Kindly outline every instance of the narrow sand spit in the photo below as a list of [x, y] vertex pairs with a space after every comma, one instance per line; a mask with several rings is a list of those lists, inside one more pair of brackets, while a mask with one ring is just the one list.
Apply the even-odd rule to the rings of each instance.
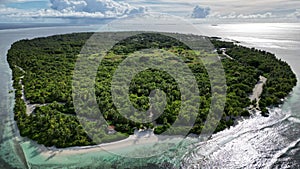
[[256, 85], [255, 86], [253, 90], [253, 92], [249, 97], [249, 98], [251, 101], [256, 100], [256, 105], [257, 105], [256, 109], [259, 105], [258, 105], [260, 98], [261, 93], [262, 95], [263, 90], [263, 86], [266, 82], [267, 80], [268, 79], [262, 76], [259, 77], [260, 79]]

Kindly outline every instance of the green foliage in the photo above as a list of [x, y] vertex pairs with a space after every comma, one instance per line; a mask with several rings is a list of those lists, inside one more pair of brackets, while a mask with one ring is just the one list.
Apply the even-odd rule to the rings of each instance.
[[[91, 140], [79, 122], [74, 109], [71, 94], [71, 84], [74, 66], [78, 55], [83, 45], [93, 33], [75, 33], [77, 34], [58, 35], [45, 38], [38, 38], [30, 40], [22, 40], [14, 43], [8, 53], [8, 61], [13, 72], [14, 87], [16, 91], [15, 117], [22, 136], [26, 136], [47, 146], [65, 147], [87, 145], [103, 142], [109, 142], [121, 139], [133, 133], [135, 128], [152, 128], [156, 134], [183, 134], [187, 126], [178, 127], [171, 131], [167, 131], [177, 118], [181, 105], [181, 92], [175, 79], [167, 73], [156, 69], [148, 69], [138, 74], [132, 79], [129, 90], [129, 97], [133, 106], [140, 111], [145, 111], [150, 108], [149, 95], [152, 90], [159, 89], [166, 93], [167, 104], [163, 113], [153, 123], [141, 123], [126, 119], [118, 111], [113, 103], [110, 91], [112, 78], [119, 64], [131, 53], [144, 49], [163, 49], [174, 54], [186, 63], [194, 75], [201, 95], [193, 99], [201, 104], [198, 111], [189, 106], [190, 111], [198, 112], [195, 124], [189, 133], [201, 133], [211, 105], [211, 88], [208, 74], [201, 60], [202, 55], [207, 55], [204, 51], [193, 51], [184, 44], [173, 38], [156, 33], [143, 33], [123, 40], [116, 44], [106, 55], [99, 66], [95, 83], [95, 91], [97, 102], [102, 113], [109, 125], [114, 125], [116, 130], [124, 134], [107, 135], [104, 125], [99, 128], [93, 128], [94, 122], [88, 122], [84, 125], [90, 128], [99, 135], [98, 140]], [[264, 51], [237, 46], [232, 43], [211, 39], [219, 54], [222, 48], [227, 48], [227, 53], [235, 59], [222, 58], [222, 63], [226, 74], [227, 90], [226, 103], [222, 120], [215, 131], [219, 131], [234, 124], [234, 120], [241, 116], [250, 116], [246, 109], [251, 103], [248, 97], [257, 82], [259, 76], [262, 75], [268, 78], [259, 105], [264, 113], [267, 114], [267, 106], [280, 104], [280, 100], [288, 95], [297, 82], [294, 74], [286, 63], [278, 59], [273, 55]], [[37, 107], [31, 115], [26, 115], [26, 105], [21, 98], [22, 94], [20, 80], [24, 76], [22, 83], [25, 87], [25, 97], [32, 103], [46, 104], [43, 106]], [[84, 110], [88, 117], [97, 117], [96, 111], [88, 107]], [[182, 37], [193, 41], [203, 37], [191, 35], [182, 35]], [[182, 115], [183, 121], [187, 124], [194, 120], [187, 115]], [[226, 86], [216, 86], [217, 96], [223, 90]], [[89, 93], [84, 93], [82, 98], [87, 100]], [[170, 59], [170, 64], [176, 65], [176, 61]], [[195, 88], [187, 92], [192, 93]], [[153, 114], [159, 113], [153, 110]], [[138, 116], [137, 112], [132, 113]], [[20, 66], [25, 72], [21, 71]]]
[[280, 59], [276, 58], [274, 54], [252, 48], [251, 49], [244, 47], [240, 46], [236, 46], [229, 49], [227, 53], [242, 64], [248, 65], [258, 70], [258, 72], [267, 78], [267, 82], [264, 88], [261, 98], [261, 102], [266, 104], [260, 104], [260, 108], [262, 109], [267, 106], [277, 106], [282, 103], [280, 100], [287, 96], [290, 93], [297, 82], [296, 76], [293, 72], [288, 64]]

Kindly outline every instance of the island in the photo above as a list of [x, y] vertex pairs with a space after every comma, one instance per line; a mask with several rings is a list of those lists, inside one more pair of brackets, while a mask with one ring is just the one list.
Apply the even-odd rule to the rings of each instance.
[[[129, 97], [132, 104], [136, 109], [143, 111], [150, 109], [149, 93], [156, 88], [165, 92], [167, 102], [163, 113], [155, 121], [142, 123], [129, 120], [121, 115], [114, 104], [110, 93], [112, 78], [119, 64], [129, 55], [143, 49], [159, 49], [173, 53], [189, 67], [196, 79], [200, 96], [192, 99], [199, 100], [200, 106], [195, 122], [189, 133], [197, 135], [201, 133], [210, 108], [212, 95], [209, 75], [201, 60], [201, 56], [208, 55], [206, 51], [196, 51], [191, 49], [185, 44], [170, 36], [156, 32], [142, 32], [124, 39], [116, 44], [106, 53], [98, 69], [95, 81], [95, 93], [99, 108], [107, 123], [100, 128], [94, 130], [101, 136], [96, 140], [91, 139], [79, 121], [73, 104], [72, 91], [72, 79], [76, 61], [82, 48], [93, 33], [76, 33], [31, 39], [25, 39], [14, 43], [8, 51], [7, 58], [9, 65], [12, 70], [15, 94], [14, 118], [20, 131], [20, 135], [31, 139], [48, 147], [54, 146], [58, 148], [93, 145], [101, 143], [106, 143], [124, 139], [131, 135], [138, 129], [152, 129], [157, 136], [167, 130], [175, 121], [181, 106], [181, 95], [179, 87], [174, 78], [167, 73], [156, 69], [148, 69], [140, 73], [131, 80], [129, 91]], [[226, 101], [222, 119], [214, 132], [223, 130], [235, 124], [236, 119], [251, 116], [252, 111], [259, 111], [264, 116], [268, 115], [268, 108], [279, 106], [293, 89], [297, 82], [296, 76], [287, 63], [277, 58], [274, 54], [253, 48], [248, 48], [232, 42], [226, 42], [216, 37], [211, 38], [203, 36], [189, 34], [180, 36], [192, 42], [198, 39], [208, 38], [215, 48], [215, 53], [218, 53], [224, 69], [226, 78]], [[112, 37], [126, 34], [126, 32], [110, 33], [103, 33], [103, 35]], [[182, 126], [167, 134], [178, 135], [185, 128]], [[92, 117], [96, 117], [93, 111], [87, 108], [85, 113]], [[170, 60], [170, 64], [176, 65], [176, 60]], [[187, 122], [191, 120], [188, 116], [183, 117]], [[156, 113], [154, 108], [151, 115]]]

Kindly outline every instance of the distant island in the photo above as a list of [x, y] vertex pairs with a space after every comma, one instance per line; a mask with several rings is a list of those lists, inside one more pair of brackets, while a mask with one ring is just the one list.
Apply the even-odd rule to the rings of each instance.
[[[98, 104], [103, 116], [107, 120], [108, 125], [95, 130], [103, 136], [96, 141], [90, 138], [79, 122], [74, 109], [72, 95], [72, 78], [76, 60], [83, 46], [94, 33], [72, 33], [74, 34], [58, 35], [28, 40], [21, 40], [13, 44], [8, 52], [7, 59], [12, 70], [15, 93], [14, 119], [16, 120], [21, 136], [29, 138], [49, 147], [54, 146], [59, 148], [77, 146], [93, 145], [97, 142], [104, 143], [123, 139], [134, 133], [134, 129], [153, 129], [155, 134], [160, 134], [167, 130], [174, 122], [178, 114], [180, 107], [181, 95], [178, 85], [173, 77], [163, 71], [152, 69], [145, 70], [133, 78], [129, 92], [130, 100], [136, 109], [146, 111], [150, 105], [148, 96], [152, 90], [157, 89], [163, 90], [166, 94], [167, 104], [163, 114], [151, 123], [142, 123], [129, 120], [122, 116], [113, 103], [110, 91], [112, 78], [115, 71], [120, 63], [130, 54], [140, 50], [152, 48], [165, 50], [173, 53], [185, 62], [194, 74], [200, 93], [199, 99], [200, 107], [196, 121], [190, 133], [200, 134], [211, 104], [211, 90], [209, 76], [200, 58], [206, 51], [194, 51], [186, 45], [174, 38], [158, 33], [141, 33], [122, 40], [109, 50], [99, 66], [95, 83], [95, 92]], [[215, 132], [217, 132], [234, 125], [235, 120], [243, 116], [251, 116], [251, 110], [259, 110], [265, 117], [269, 114], [267, 107], [275, 107], [283, 103], [284, 98], [288, 96], [297, 82], [296, 76], [287, 63], [279, 59], [273, 54], [257, 49], [244, 47], [231, 42], [225, 42], [216, 37], [212, 38], [194, 35], [181, 35], [182, 37], [191, 41], [201, 38], [208, 38], [214, 46], [216, 51], [219, 55], [225, 71], [227, 87], [226, 103], [222, 118]], [[122, 33], [102, 33], [106, 36], [118, 36]], [[177, 135], [182, 130], [179, 126], [171, 135]], [[87, 109], [86, 113], [93, 117], [93, 111]], [[255, 90], [262, 88], [261, 92]], [[188, 122], [189, 117], [185, 117]]]

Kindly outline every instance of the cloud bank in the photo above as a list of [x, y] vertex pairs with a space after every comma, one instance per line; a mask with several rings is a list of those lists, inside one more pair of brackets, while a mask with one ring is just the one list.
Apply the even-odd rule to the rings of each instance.
[[[21, 3], [30, 7], [32, 1], [42, 1], [40, 0], [0, 0], [0, 21], [5, 22], [24, 21], [30, 19], [44, 22], [55, 21], [59, 21], [63, 22], [68, 21], [78, 23], [95, 22], [107, 19], [112, 19], [126, 17], [133, 14], [140, 14], [147, 13], [147, 9], [151, 10], [151, 12], [161, 12], [183, 17], [202, 18], [226, 20], [227, 19], [245, 20], [250, 19], [278, 18], [298, 20], [300, 19], [300, 8], [299, 10], [300, 1], [290, 0], [272, 0], [275, 3], [271, 3], [271, 0], [265, 1], [254, 2], [250, 1], [245, 2], [240, 0], [233, 0], [217, 1], [205, 0], [201, 1], [201, 5], [196, 5], [200, 2], [196, 0], [192, 0], [188, 2], [180, 0], [159, 0], [155, 1], [126, 0], [126, 2], [120, 2], [123, 0], [49, 0], [49, 6], [33, 8], [18, 7]], [[17, 5], [9, 6], [10, 2]], [[148, 6], [146, 8], [142, 6]]]
[[255, 14], [238, 14], [235, 12], [231, 12], [230, 14], [226, 15], [221, 15], [217, 13], [211, 15], [209, 16], [213, 18], [228, 19], [260, 19], [273, 18], [277, 16], [270, 12]]
[[127, 3], [122, 2], [118, 2], [111, 0], [50, 0], [51, 4], [51, 8], [55, 14], [56, 15], [60, 13], [61, 16], [68, 16], [72, 15], [76, 17], [80, 16], [81, 15], [87, 17], [99, 17], [110, 18], [121, 17], [133, 14], [143, 13], [145, 12], [145, 8], [141, 7], [138, 8], [131, 6]]
[[297, 9], [296, 11], [288, 15], [288, 17], [300, 19], [300, 9]]
[[210, 9], [211, 8], [207, 7], [204, 8], [198, 5], [193, 9], [193, 11], [191, 17], [194, 18], [206, 18], [210, 13]]
[[135, 14], [139, 14], [147, 12], [145, 7], [136, 7], [132, 6], [127, 3], [123, 2], [117, 2], [113, 0], [50, 0], [51, 5], [49, 9], [43, 9], [32, 11], [27, 11], [9, 8], [4, 9], [0, 11], [0, 13], [12, 18], [53, 18], [76, 19], [80, 19], [84, 20], [93, 19], [110, 19], [126, 17]]

